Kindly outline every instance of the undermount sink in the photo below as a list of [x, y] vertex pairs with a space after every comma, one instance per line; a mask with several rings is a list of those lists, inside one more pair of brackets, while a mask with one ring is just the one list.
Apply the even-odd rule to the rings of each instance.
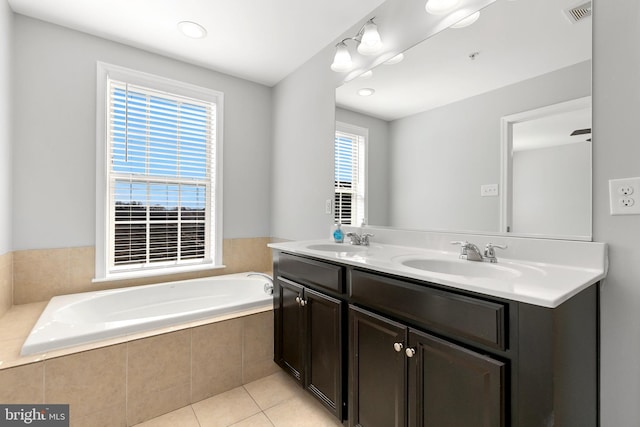
[[366, 251], [368, 246], [361, 246], [346, 244], [332, 244], [328, 243], [326, 244], [314, 244], [307, 246], [307, 249], [319, 251], [332, 252], [345, 252], [352, 253]]
[[462, 260], [431, 259], [429, 258], [410, 258], [399, 262], [404, 266], [420, 270], [452, 275], [500, 279], [512, 279], [522, 275], [518, 270], [502, 266], [492, 263], [478, 262]]

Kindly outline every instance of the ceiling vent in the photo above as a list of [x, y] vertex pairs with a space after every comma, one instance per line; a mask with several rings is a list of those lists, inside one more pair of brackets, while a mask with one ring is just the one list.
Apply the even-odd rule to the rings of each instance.
[[576, 23], [581, 21], [591, 16], [592, 14], [592, 2], [590, 1], [564, 10], [565, 14], [571, 23]]

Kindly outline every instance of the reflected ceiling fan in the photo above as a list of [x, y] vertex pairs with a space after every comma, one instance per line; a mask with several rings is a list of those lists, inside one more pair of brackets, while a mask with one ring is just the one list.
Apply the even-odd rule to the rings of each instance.
[[[590, 128], [586, 128], [582, 129], [578, 129], [573, 131], [570, 135], [571, 136], [586, 135], [590, 135], [592, 131], [592, 129]], [[592, 138], [590, 137], [585, 141], [590, 142], [592, 141]]]

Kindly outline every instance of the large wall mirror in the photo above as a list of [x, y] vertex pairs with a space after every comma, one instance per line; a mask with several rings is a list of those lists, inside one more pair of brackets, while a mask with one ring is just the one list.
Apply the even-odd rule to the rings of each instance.
[[[498, 0], [481, 11], [480, 18], [470, 26], [445, 30], [404, 52], [404, 61], [391, 65], [383, 64], [373, 69], [372, 76], [360, 76], [336, 88], [336, 120], [368, 129], [367, 154], [367, 222], [372, 225], [410, 229], [485, 233], [510, 233], [515, 235], [586, 240], [591, 239], [591, 18], [586, 8], [570, 11], [585, 2], [570, 0]], [[361, 88], [375, 89], [371, 96], [357, 95]]]

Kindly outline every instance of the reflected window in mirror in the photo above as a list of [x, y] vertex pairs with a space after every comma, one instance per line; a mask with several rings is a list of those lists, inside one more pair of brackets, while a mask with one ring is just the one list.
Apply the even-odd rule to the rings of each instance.
[[366, 164], [366, 143], [368, 136], [368, 129], [336, 121], [336, 128], [334, 148], [335, 167], [334, 186], [335, 191], [334, 206], [334, 217], [335, 221], [345, 225], [357, 225], [362, 223], [366, 216], [366, 187], [365, 182]]

